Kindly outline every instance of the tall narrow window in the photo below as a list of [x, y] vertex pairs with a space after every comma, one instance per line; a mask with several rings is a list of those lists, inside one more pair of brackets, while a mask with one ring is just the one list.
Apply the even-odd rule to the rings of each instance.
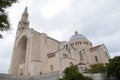
[[83, 67], [81, 67], [81, 71], [83, 71]]
[[85, 53], [85, 49], [82, 49], [83, 53]]
[[51, 71], [53, 71], [53, 65], [50, 65]]
[[96, 55], [95, 58], [96, 62], [98, 62], [98, 57]]
[[83, 55], [81, 51], [79, 53], [80, 60], [82, 61], [83, 59]]
[[66, 43], [66, 50], [68, 50], [68, 45]]
[[70, 52], [70, 47], [68, 51]]

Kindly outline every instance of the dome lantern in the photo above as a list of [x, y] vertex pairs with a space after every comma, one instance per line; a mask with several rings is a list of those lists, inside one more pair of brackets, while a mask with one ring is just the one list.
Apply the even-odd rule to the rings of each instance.
[[78, 31], [75, 31], [75, 35], [79, 34], [78, 33]]

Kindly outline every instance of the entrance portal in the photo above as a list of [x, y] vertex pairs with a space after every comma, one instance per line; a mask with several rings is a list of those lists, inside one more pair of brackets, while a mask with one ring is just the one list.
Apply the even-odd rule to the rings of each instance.
[[[16, 56], [17, 59], [15, 63], [17, 64], [16, 68], [18, 75], [20, 71], [18, 71], [22, 69], [23, 71], [24, 69], [26, 56], [27, 42], [27, 37], [25, 36], [23, 36], [20, 40], [17, 46], [17, 53], [16, 51], [17, 57]], [[21, 73], [24, 74], [24, 73], [25, 72]], [[22, 66], [21, 67], [21, 65], [22, 65]]]

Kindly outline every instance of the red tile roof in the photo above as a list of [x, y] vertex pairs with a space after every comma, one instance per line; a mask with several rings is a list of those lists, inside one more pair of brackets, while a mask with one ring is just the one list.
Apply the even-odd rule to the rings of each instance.
[[90, 50], [100, 47], [102, 45], [97, 45], [99, 46], [91, 47]]
[[77, 65], [85, 65], [85, 63], [81, 62]]

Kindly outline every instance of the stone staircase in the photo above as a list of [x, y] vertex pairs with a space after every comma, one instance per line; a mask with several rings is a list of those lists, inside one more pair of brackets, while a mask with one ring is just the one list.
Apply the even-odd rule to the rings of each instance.
[[20, 76], [16, 76], [8, 74], [0, 74], [0, 80], [33, 80], [33, 78], [31, 77]]
[[58, 80], [59, 76], [59, 72], [55, 71], [57, 72], [53, 72], [49, 73], [36, 76], [17, 76], [9, 74], [0, 74], [0, 80]]

